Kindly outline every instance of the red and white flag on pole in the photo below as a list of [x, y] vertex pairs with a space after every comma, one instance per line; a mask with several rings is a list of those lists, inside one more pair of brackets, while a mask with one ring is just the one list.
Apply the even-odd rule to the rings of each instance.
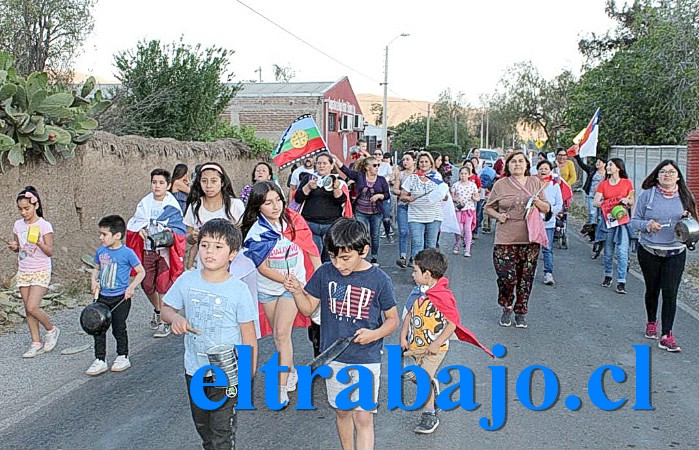
[[580, 131], [573, 141], [578, 147], [578, 152], [581, 157], [596, 156], [599, 130], [599, 120], [600, 108], [597, 109], [591, 120], [586, 128]]

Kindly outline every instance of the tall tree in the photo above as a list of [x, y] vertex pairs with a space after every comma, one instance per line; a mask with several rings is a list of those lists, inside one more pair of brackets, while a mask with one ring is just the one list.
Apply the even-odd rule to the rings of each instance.
[[85, 38], [92, 32], [94, 25], [92, 9], [97, 0], [1, 0], [0, 5], [0, 51], [6, 51], [13, 55], [17, 69], [20, 74], [27, 75], [35, 71], [47, 71], [55, 81], [67, 83], [72, 81], [73, 62]]
[[[200, 45], [192, 46], [185, 44], [181, 38], [179, 43], [163, 45], [157, 40], [140, 42], [135, 50], [121, 52], [114, 57], [118, 72], [117, 77], [122, 84], [118, 92], [117, 110], [123, 120], [115, 123], [130, 123], [140, 127], [139, 134], [152, 137], [169, 137], [181, 140], [200, 140], [215, 133], [218, 126], [220, 116], [241, 86], [231, 84], [233, 74], [227, 72], [229, 50], [213, 47], [201, 49]], [[125, 134], [130, 130], [121, 128]]]
[[617, 34], [628, 36], [623, 45], [618, 45], [611, 56], [595, 60], [596, 65], [583, 74], [580, 81], [573, 90], [567, 116], [573, 133], [586, 125], [597, 106], [602, 110], [600, 142], [603, 151], [610, 145], [657, 145], [682, 143], [689, 131], [699, 126], [699, 0], [665, 0], [660, 2], [636, 1], [631, 7], [631, 11], [619, 21]]

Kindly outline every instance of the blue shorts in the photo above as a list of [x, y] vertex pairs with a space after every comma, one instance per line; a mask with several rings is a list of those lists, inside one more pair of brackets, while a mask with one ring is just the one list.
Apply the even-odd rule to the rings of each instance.
[[293, 301], [293, 294], [290, 292], [285, 290], [282, 294], [277, 295], [267, 294], [262, 292], [258, 292], [258, 301], [263, 304], [278, 300], [278, 299], [285, 298]]

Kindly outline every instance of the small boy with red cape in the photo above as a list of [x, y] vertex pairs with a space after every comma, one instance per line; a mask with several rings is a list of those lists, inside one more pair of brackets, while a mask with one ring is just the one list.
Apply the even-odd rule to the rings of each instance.
[[451, 335], [455, 334], [458, 340], [470, 343], [480, 348], [492, 357], [492, 352], [480, 342], [470, 330], [461, 324], [460, 316], [453, 293], [448, 287], [449, 281], [444, 275], [448, 267], [448, 258], [437, 249], [425, 249], [418, 253], [414, 259], [413, 278], [419, 288], [419, 294], [408, 298], [400, 338], [401, 347], [415, 359], [417, 365], [426, 371], [436, 385], [423, 410], [420, 421], [414, 431], [419, 434], [430, 434], [440, 425], [435, 406], [435, 396], [438, 391], [438, 382], [434, 379], [449, 348]]

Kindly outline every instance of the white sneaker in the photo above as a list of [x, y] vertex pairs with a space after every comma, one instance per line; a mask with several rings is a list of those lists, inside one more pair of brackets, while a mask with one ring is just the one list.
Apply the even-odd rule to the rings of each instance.
[[88, 369], [85, 373], [90, 376], [95, 376], [99, 375], [108, 371], [108, 367], [105, 361], [98, 359], [96, 359]]
[[297, 389], [298, 375], [296, 371], [292, 371], [294, 372], [290, 372], [287, 381], [286, 388], [287, 392], [292, 392], [296, 390]]
[[131, 367], [131, 365], [130, 361], [127, 356], [121, 355], [119, 355], [115, 360], [112, 366], [111, 367], [111, 371], [114, 372], [120, 372], [126, 370]]
[[48, 352], [52, 351], [55, 347], [57, 343], [58, 338], [60, 334], [60, 330], [58, 327], [54, 327], [56, 331], [52, 332], [47, 332], [44, 337], [45, 340], [43, 348], [44, 352]]
[[149, 324], [151, 329], [153, 330], [157, 330], [161, 322], [160, 318], [160, 314], [158, 314], [154, 312]]
[[33, 344], [32, 345], [29, 350], [28, 350], [21, 356], [24, 358], [33, 358], [38, 355], [44, 352], [43, 348], [43, 344], [37, 346]]
[[280, 387], [279, 400], [280, 404], [282, 404], [284, 409], [289, 403], [289, 398], [287, 392], [287, 388], [285, 387]]
[[153, 335], [154, 338], [164, 338], [170, 335], [171, 334], [171, 330], [170, 325], [163, 322], [162, 322], [158, 325], [157, 329]]
[[544, 281], [543, 281], [545, 285], [554, 285], [555, 283], [552, 273], [544, 273]]

